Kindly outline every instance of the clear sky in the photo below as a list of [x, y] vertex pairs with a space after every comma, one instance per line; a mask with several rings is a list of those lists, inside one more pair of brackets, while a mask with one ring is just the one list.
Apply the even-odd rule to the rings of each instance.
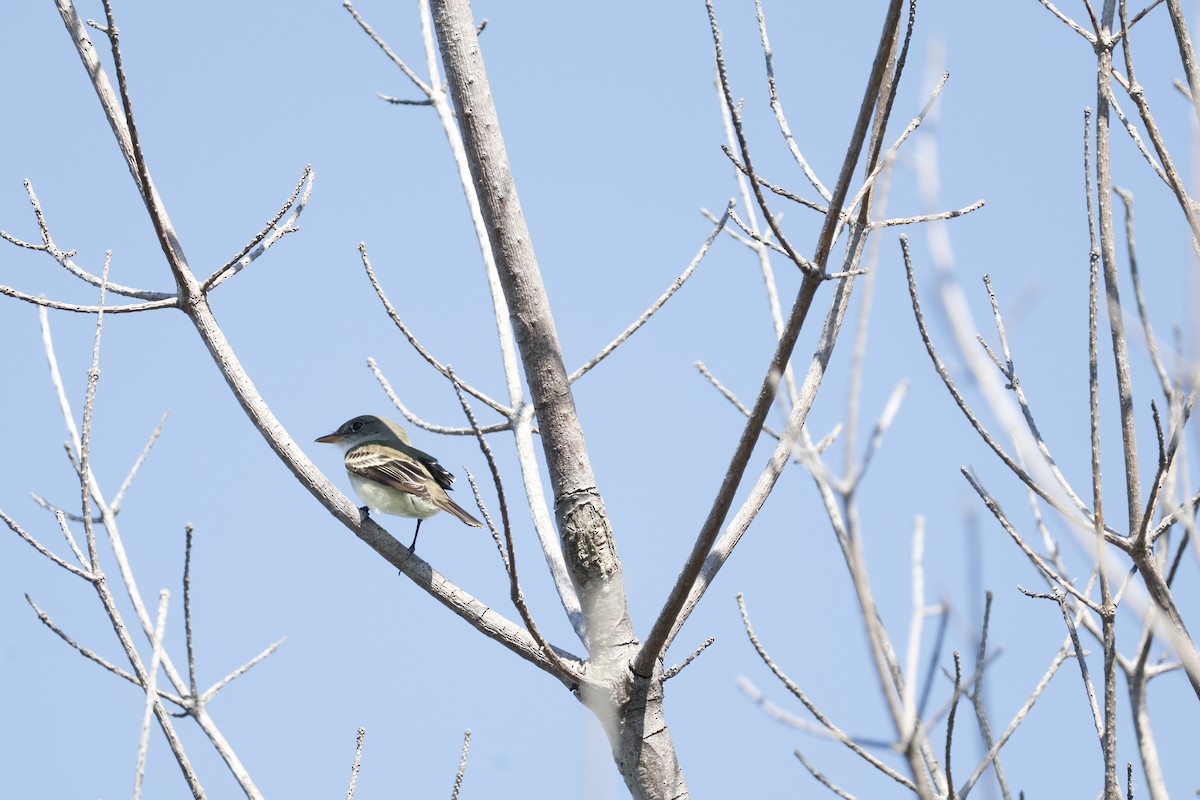
[[[345, 531], [282, 468], [242, 413], [185, 317], [168, 309], [105, 322], [92, 463], [102, 489], [114, 493], [164, 411], [166, 430], [128, 494], [119, 521], [144, 596], [171, 589], [168, 646], [184, 664], [181, 578], [185, 522], [194, 524], [193, 609], [200, 685], [208, 686], [282, 636], [282, 649], [225, 689], [210, 710], [267, 797], [336, 797], [346, 790], [357, 727], [368, 729], [358, 796], [449, 796], [464, 728], [474, 732], [463, 797], [624, 797], [599, 726], [558, 683], [467, 627]], [[360, 412], [396, 415], [365, 363], [373, 356], [410, 409], [436, 425], [464, 425], [452, 389], [403, 341], [374, 296], [355, 249], [363, 241], [394, 304], [431, 352], [489, 394], [504, 395], [487, 287], [453, 164], [432, 111], [384, 104], [376, 95], [419, 96], [336, 2], [216, 2], [201, 6], [127, 1], [116, 8], [135, 107], [151, 171], [197, 273], [206, 274], [240, 249], [285, 200], [307, 163], [317, 178], [299, 230], [213, 294], [217, 316], [254, 381], [292, 436], [347, 491], [338, 450], [309, 442]], [[688, 263], [712, 227], [699, 209], [719, 211], [736, 191], [713, 84], [712, 44], [702, 1], [475, 4], [489, 77], [569, 369], [588, 359], [648, 306]], [[988, 201], [984, 209], [943, 227], [980, 332], [995, 341], [980, 275], [992, 275], [1025, 389], [1066, 475], [1088, 497], [1086, 346], [1087, 237], [1081, 152], [1084, 108], [1096, 106], [1091, 47], [1033, 0], [996, 4], [923, 2], [891, 135], [924, 105], [932, 71], [952, 73], [934, 116], [899, 159], [887, 212], [897, 217]], [[742, 675], [791, 713], [805, 713], [753, 654], [733, 597], [744, 591], [758, 633], [780, 664], [845, 731], [876, 741], [894, 737], [872, 671], [848, 579], [810, 477], [794, 464], [665, 659], [673, 665], [710, 635], [717, 643], [667, 686], [667, 716], [690, 788], [700, 798], [823, 792], [793, 757], [795, 749], [858, 796], [894, 796], [895, 789], [835, 745], [772, 721], [737, 686]], [[926, 517], [926, 603], [951, 606], [941, 669], [958, 649], [972, 666], [985, 590], [994, 592], [987, 692], [993, 728], [1003, 728], [1045, 670], [1065, 635], [1058, 609], [1017, 592], [1043, 585], [958, 473], [970, 464], [1029, 536], [1038, 540], [1023, 492], [968, 427], [933, 371], [912, 321], [895, 229], [882, 231], [859, 423], [867, 431], [898, 381], [911, 381], [907, 397], [860, 491], [865, 545], [885, 623], [903, 650], [912, 600], [908, 565], [914, 517]], [[750, 251], [723, 236], [686, 286], [650, 324], [575, 387], [585, 436], [622, 556], [634, 628], [645, 635], [692, 543], [742, 427], [742, 417], [694, 369], [696, 360], [749, 403], [774, 346], [762, 282]], [[120, 650], [91, 590], [6, 532], [0, 551], [0, 797], [123, 797], [131, 790], [142, 705], [139, 692], [70, 651], [35, 619], [26, 592], [80, 643], [120, 662]], [[58, 244], [94, 273], [111, 249], [113, 281], [166, 291], [172, 283], [131, 180], [52, 1], [12, 3], [0, 32], [5, 117], [0, 127], [0, 229], [28, 241], [38, 236], [21, 180], [31, 180]], [[797, 141], [826, 185], [834, 184], [878, 35], [883, 3], [766, 2], [778, 82]], [[0, 297], [0, 507], [60, 554], [68, 553], [51, 517], [30, 501], [30, 491], [73, 509], [80, 493], [61, 445], [66, 437], [31, 305]], [[1100, 755], [1077, 669], [1063, 669], [1003, 755], [1009, 785], [1035, 796], [1097, 796]], [[1148, 305], [1164, 338], [1177, 326], [1191, 353], [1191, 259], [1178, 208], [1118, 128], [1115, 181], [1135, 191]], [[758, 169], [770, 180], [812, 197], [771, 120], [751, 1], [723, 0], [716, 6]], [[501, 563], [488, 536], [443, 514], [424, 524], [419, 554], [475, 596], [515, 620]], [[1180, 164], [1191, 170], [1191, 108], [1170, 85], [1182, 74], [1163, 7], [1134, 29], [1141, 79]], [[1195, 698], [1178, 672], [1153, 683], [1150, 703], [1171, 793], [1185, 797], [1200, 785], [1194, 742]], [[538, 625], [556, 645], [582, 653], [556, 601], [529, 523], [518, 514], [517, 555]], [[0, 283], [71, 302], [94, 303], [96, 294], [40, 255], [2, 245]], [[78, 420], [91, 350], [93, 318], [51, 313], [58, 358]], [[424, 72], [416, 3], [361, 2], [358, 9], [418, 72]], [[847, 330], [809, 423], [817, 438], [843, 420], [851, 349]], [[1107, 507], [1119, 519], [1124, 495], [1110, 358], [1103, 365]], [[474, 441], [413, 430], [413, 439], [456, 474], [488, 472]], [[955, 371], [962, 367], [936, 302], [927, 228], [908, 228], [934, 331]], [[177, 723], [210, 797], [234, 797], [237, 787], [194, 726]], [[145, 797], [184, 797], [187, 789], [155, 728]], [[1135, 340], [1138, 415], [1146, 476], [1153, 470], [1152, 374]], [[917, 195], [913, 161], [936, 145], [940, 178], [936, 210]], [[780, 202], [789, 235], [811, 254], [819, 219]], [[832, 287], [824, 288], [795, 353], [805, 368]], [[511, 503], [520, 497], [510, 437], [495, 435]], [[955, 775], [967, 775], [981, 751], [965, 725], [955, 752]], [[1090, 560], [1054, 520], [1050, 525], [1079, 576]], [[1197, 608], [1193, 559], [1180, 598], [1185, 613]], [[777, 275], [787, 305], [800, 281], [780, 260]], [[1129, 726], [1121, 727], [1119, 762], [1138, 760]], [[1121, 650], [1132, 650], [1138, 620], [1124, 611]], [[951, 683], [935, 681], [930, 708], [946, 702]], [[411, 520], [379, 520], [406, 542]], [[766, 439], [750, 464], [756, 475], [773, 445]], [[86, 3], [79, 14], [102, 20], [101, 5]]]

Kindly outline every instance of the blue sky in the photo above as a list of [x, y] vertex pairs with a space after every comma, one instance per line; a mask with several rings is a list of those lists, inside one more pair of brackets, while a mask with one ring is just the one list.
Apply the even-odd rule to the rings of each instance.
[[[268, 797], [336, 796], [345, 790], [357, 727], [368, 729], [358, 796], [449, 794], [464, 728], [474, 731], [463, 797], [624, 797], [598, 725], [557, 683], [465, 626], [345, 532], [281, 467], [244, 417], [182, 314], [164, 310], [105, 322], [92, 466], [103, 488], [115, 491], [162, 413], [171, 412], [163, 435], [129, 493], [119, 521], [145, 596], [173, 590], [168, 642], [181, 664], [183, 524], [195, 525], [193, 606], [201, 684], [208, 685], [284, 635], [281, 651], [227, 688], [210, 710]], [[225, 262], [277, 210], [308, 163], [316, 170], [315, 192], [298, 231], [213, 294], [217, 317], [273, 411], [302, 446], [357, 413], [390, 413], [365, 360], [373, 356], [411, 410], [435, 424], [463, 425], [453, 392], [402, 340], [373, 295], [355, 249], [364, 241], [390, 298], [429, 349], [486, 392], [502, 394], [502, 376], [477, 248], [442, 133], [429, 109], [385, 105], [375, 95], [417, 96], [337, 3], [216, 2], [186, 13], [176, 4], [122, 3], [117, 10], [136, 111], [151, 170], [197, 273]], [[687, 264], [711, 228], [698, 209], [719, 210], [737, 190], [726, 158], [703, 3], [475, 4], [492, 88], [569, 369], [589, 358], [649, 305]], [[942, 209], [986, 199], [986, 208], [947, 226], [961, 280], [983, 334], [994, 341], [981, 275], [993, 276], [1024, 385], [1065, 473], [1087, 493], [1086, 336], [1087, 236], [1081, 164], [1082, 108], [1096, 105], [1091, 48], [1033, 0], [993, 9], [966, 3], [924, 2], [891, 130], [896, 134], [924, 103], [932, 60], [952, 75], [923, 136], [937, 137]], [[892, 736], [862, 638], [851, 590], [810, 477], [794, 464], [666, 658], [674, 664], [710, 635], [718, 642], [667, 687], [667, 715], [691, 791], [711, 798], [820, 790], [791, 754], [797, 747], [849, 792], [878, 797], [891, 788], [833, 745], [774, 723], [736, 687], [745, 675], [778, 704], [802, 713], [756, 657], [741, 629], [734, 594], [742, 592], [771, 655], [844, 730], [876, 740]], [[1002, 651], [988, 688], [994, 726], [1003, 727], [1045, 669], [1064, 636], [1057, 609], [1018, 593], [1039, 579], [957, 474], [970, 464], [1026, 531], [1033, 530], [1023, 493], [973, 434], [935, 375], [914, 328], [894, 228], [882, 233], [859, 425], [870, 426], [898, 381], [912, 381], [904, 404], [860, 491], [868, 561], [893, 642], [904, 643], [911, 599], [907, 567], [914, 516], [926, 517], [927, 602], [951, 604], [947, 649], [973, 655], [984, 590], [995, 592], [990, 642]], [[758, 265], [743, 247], [723, 236], [689, 283], [653, 321], [575, 387], [588, 448], [614, 527], [636, 630], [645, 635], [691, 545], [741, 429], [741, 417], [695, 371], [698, 359], [748, 403], [773, 349]], [[90, 589], [11, 536], [0, 537], [0, 796], [120, 797], [131, 789], [141, 704], [138, 692], [69, 651], [35, 620], [25, 592], [80, 642], [116, 660], [120, 651]], [[31, 179], [57, 242], [94, 272], [111, 249], [114, 281], [164, 291], [171, 285], [145, 213], [52, 2], [11, 7], [0, 43], [8, 115], [0, 129], [0, 229], [27, 240], [37, 236], [21, 181]], [[826, 185], [834, 183], [878, 34], [882, 4], [767, 3], [778, 82], [798, 142]], [[69, 507], [78, 499], [32, 307], [7, 298], [0, 303], [3, 445], [0, 449], [0, 507], [61, 553], [61, 537], [30, 491]], [[1099, 753], [1077, 671], [1063, 669], [1005, 753], [1012, 787], [1047, 796], [1098, 794]], [[1165, 338], [1175, 325], [1191, 344], [1191, 259], [1179, 210], [1119, 130], [1114, 147], [1115, 180], [1135, 191], [1147, 301]], [[806, 192], [770, 117], [751, 2], [718, 3], [733, 83], [762, 175]], [[454, 581], [513, 619], [506, 581], [490, 538], [443, 515], [425, 524], [419, 553]], [[1191, 164], [1191, 109], [1169, 85], [1182, 74], [1161, 7], [1136, 28], [1141, 80], [1181, 164]], [[1150, 700], [1171, 792], [1186, 795], [1200, 783], [1188, 736], [1194, 700], [1178, 673], [1155, 682]], [[578, 653], [525, 520], [515, 531], [524, 587], [540, 626], [553, 642]], [[38, 255], [4, 246], [0, 284], [87, 304], [95, 294]], [[58, 358], [78, 415], [91, 351], [92, 318], [51, 313]], [[361, 3], [357, 8], [415, 69], [423, 69], [416, 4]], [[809, 424], [818, 437], [844, 419], [850, 338], [841, 342]], [[475, 443], [416, 430], [412, 438], [454, 472], [487, 473]], [[211, 797], [231, 796], [237, 789], [197, 731], [178, 725]], [[159, 736], [153, 736], [146, 797], [183, 797], [186, 790]], [[1108, 507], [1123, 505], [1112, 381], [1104, 389]], [[1153, 466], [1152, 375], [1143, 356], [1134, 364], [1144, 465]], [[888, 215], [921, 213], [909, 149], [896, 170]], [[810, 253], [820, 220], [798, 208], [784, 208], [788, 233]], [[920, 282], [933, 289], [926, 229], [909, 228]], [[347, 491], [338, 450], [313, 444], [307, 453]], [[509, 438], [494, 436], [512, 501], [519, 487]], [[954, 763], [966, 772], [979, 751], [963, 733]], [[1081, 574], [1089, 562], [1058, 525], [1065, 550]], [[818, 326], [809, 324], [795, 352], [806, 366]], [[778, 262], [782, 297], [793, 297], [799, 278]], [[1119, 761], [1137, 761], [1132, 734], [1122, 727]], [[931, 301], [934, 335], [949, 348], [950, 335]], [[407, 542], [412, 522], [385, 518], [383, 524]], [[1122, 615], [1128, 653], [1138, 620]], [[750, 464], [756, 473], [771, 450], [765, 441]], [[950, 694], [945, 679], [934, 687], [935, 707]], [[1195, 589], [1183, 589], [1181, 606], [1196, 609]]]

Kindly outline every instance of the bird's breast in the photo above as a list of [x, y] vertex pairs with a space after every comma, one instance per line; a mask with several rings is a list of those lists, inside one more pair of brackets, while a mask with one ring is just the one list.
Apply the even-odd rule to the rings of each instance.
[[398, 516], [424, 519], [436, 514], [439, 510], [430, 500], [416, 496], [387, 485], [350, 473], [350, 481], [358, 497], [371, 509]]

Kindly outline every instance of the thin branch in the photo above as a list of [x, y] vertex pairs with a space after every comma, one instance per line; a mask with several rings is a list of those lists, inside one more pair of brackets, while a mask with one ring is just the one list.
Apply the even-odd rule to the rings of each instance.
[[[679, 576], [633, 664], [635, 675], [650, 676], [655, 662], [660, 659], [673, 631], [677, 631], [684, 620], [693, 594], [698, 598], [704, 589], [697, 581], [708, 566], [714, 575], [725, 559], [707, 562], [743, 476], [751, 454], [776, 393], [777, 383], [787, 366], [821, 279], [812, 272], [805, 274], [790, 316], [765, 375], [751, 415], [743, 431], [712, 505]], [[813, 264], [823, 274], [832, 246], [832, 234], [848, 190], [852, 174], [871, 126], [872, 113], [880, 99], [880, 93], [898, 32], [902, 2], [892, 0], [884, 23], [867, 87], [826, 220], [818, 241]], [[802, 402], [798, 406], [800, 418], [795, 430], [801, 429], [807, 408]], [[710, 0], [708, 6], [715, 39], [719, 39]], [[724, 89], [728, 103], [732, 109], [731, 94], [726, 84]], [[813, 392], [820, 385], [818, 380], [807, 387]], [[740, 130], [740, 119], [735, 116], [734, 128]], [[831, 344], [820, 355], [827, 359]], [[889, 102], [892, 92], [883, 92]], [[751, 168], [744, 152], [743, 161]], [[741, 536], [739, 531], [729, 545]]]
[[[201, 283], [201, 290], [205, 292], [209, 291], [235, 275], [259, 257], [284, 236], [297, 231], [296, 223], [306, 207], [311, 195], [315, 176], [311, 165], [306, 165], [301, 177], [291, 195], [276, 214], [239, 252]], [[294, 205], [295, 211], [280, 225], [282, 219]]]
[[715, 642], [715, 637], [710, 636], [682, 662], [669, 668], [664, 670], [662, 679], [664, 682], [676, 676], [699, 656], [705, 650]]
[[[442, 435], [461, 436], [474, 436], [474, 431], [467, 427], [454, 427], [438, 425], [429, 422], [418, 416], [405, 406], [382, 371], [373, 357], [367, 357], [367, 365], [396, 409], [412, 424], [422, 429]], [[480, 427], [484, 433], [494, 433], [510, 430], [514, 427], [510, 419], [506, 421]]]
[[[917, 130], [920, 126], [939, 96], [949, 78], [949, 72], [944, 72], [924, 105], [916, 117], [912, 119], [900, 135], [871, 171], [858, 191], [846, 206], [842, 223], [844, 225], [849, 216], [871, 189], [889, 159], [893, 157], [911, 134]], [[834, 240], [838, 238], [840, 231], [840, 225], [834, 234]]]
[[960, 800], [965, 800], [973, 787], [986, 770], [994, 761], [1003, 747], [1022, 723], [1055, 674], [1068, 657], [1070, 642], [1069, 638], [1060, 648], [1052, 660], [1050, 665], [1024, 703], [1016, 713], [1005, 730], [990, 748], [958, 791]]
[[953, 787], [952, 768], [952, 745], [958, 699], [962, 692], [962, 678], [961, 661], [959, 653], [955, 651], [953, 655], [955, 669], [954, 678], [954, 688], [951, 701], [951, 706], [947, 724], [945, 744], [945, 772], [947, 784], [949, 788], [948, 800], [957, 800], [957, 795]]
[[[506, 567], [510, 581], [510, 596], [529, 632], [560, 679], [567, 683], [578, 684], [581, 680], [580, 667], [566, 663], [557, 649], [543, 637], [525, 601], [518, 579], [513, 536], [507, 501], [499, 469], [489, 444], [479, 426], [473, 411], [464, 394], [465, 387], [458, 379], [452, 367], [447, 366], [447, 373], [454, 386], [456, 394], [490, 470], [500, 506], [503, 531], [507, 550]], [[488, 516], [480, 501], [480, 511]], [[495, 531], [489, 520], [489, 525], [495, 536]], [[480, 499], [476, 489], [476, 500]], [[472, 478], [472, 488], [476, 487]]]
[[[412, 333], [388, 299], [372, 268], [365, 244], [360, 242], [359, 247], [360, 256], [368, 277], [389, 316], [400, 331], [422, 358], [447, 379], [451, 380], [448, 369], [423, 347]], [[469, 384], [459, 381], [466, 392], [507, 418], [512, 416], [512, 410], [497, 402]]]
[[651, 318], [684, 284], [699, 265], [728, 220], [735, 201], [731, 200], [727, 205], [726, 210], [689, 264], [660, 297], [636, 320], [596, 355], [578, 368], [568, 378], [568, 382], [575, 382], [609, 355]]
[[1141, 329], [1146, 338], [1146, 350], [1154, 367], [1154, 372], [1158, 373], [1159, 384], [1163, 386], [1163, 396], [1169, 399], [1176, 394], [1171, 388], [1171, 379], [1166, 370], [1162, 357], [1158, 353], [1158, 341], [1150, 324], [1150, 315], [1146, 311], [1146, 298], [1141, 289], [1141, 276], [1138, 270], [1138, 250], [1134, 242], [1133, 211], [1133, 193], [1116, 185], [1112, 189], [1120, 199], [1124, 206], [1126, 223], [1126, 253], [1129, 259], [1129, 277], [1133, 284], [1133, 296], [1138, 305], [1138, 317], [1141, 321]]
[[1101, 606], [1074, 587], [1073, 583], [1062, 577], [1033, 550], [1010, 522], [994, 498], [987, 492], [974, 474], [964, 467], [960, 471], [983, 501], [989, 510], [1026, 556], [1044, 575], [1083, 604], [1097, 613], [1101, 613]]
[[[54, 513], [56, 521], [65, 539], [80, 565], [86, 565], [88, 562], [82, 551], [79, 547], [67, 523], [66, 516], [61, 510], [55, 510]], [[93, 579], [89, 574], [89, 580]]]
[[357, 12], [350, 0], [343, 0], [343, 6], [351, 15], [363, 30], [380, 48], [387, 56], [418, 89], [428, 97], [433, 94], [433, 89], [420, 78], [407, 65]]
[[1015, 364], [1011, 354], [1001, 311], [990, 276], [985, 274], [982, 279], [987, 291], [995, 325], [1003, 354], [1003, 364], [980, 337], [980, 341], [999, 370], [1008, 382], [1008, 387], [1013, 391], [1029, 432], [1047, 467], [1063, 491], [1080, 510], [1087, 514], [1086, 507], [1057, 465], [1033, 416], [1030, 404], [1015, 370]]
[[231, 682], [271, 655], [286, 641], [286, 637], [279, 639], [253, 658], [215, 683], [195, 700], [195, 704], [199, 706], [206, 706], [218, 692]]
[[[75, 575], [89, 581], [93, 579], [91, 572], [68, 562], [44, 546], [2, 510], [0, 510], [0, 518], [10, 529], [42, 555], [52, 562]], [[86, 560], [81, 559], [81, 563], [87, 564]]]
[[764, 663], [784, 685], [835, 738], [878, 770], [910, 790], [916, 791], [916, 784], [869, 753], [856, 743], [821, 712], [808, 698], [802, 689], [783, 672], [771, 658], [759, 640], [749, 620], [743, 593], [737, 593], [737, 600], [744, 628], [753, 646]]
[[743, 220], [736, 212], [730, 211], [729, 216], [730, 220], [744, 233], [751, 246], [755, 246], [762, 247], [780, 254], [786, 256], [786, 251], [779, 245], [771, 241], [765, 236], [755, 231], [750, 224]]
[[[1119, 104], [1115, 95], [1110, 92], [1109, 99], [1112, 108], [1119, 120], [1125, 128], [1131, 139], [1150, 167], [1169, 189], [1171, 186], [1170, 179], [1163, 168], [1150, 152], [1133, 122], [1128, 118]], [[1112, 75], [1122, 87], [1129, 91], [1131, 87], [1126, 78], [1114, 69]], [[1113, 186], [1116, 192], [1117, 187]]]
[[1072, 618], [1063, 593], [1057, 590], [1050, 594], [1034, 593], [1019, 587], [1023, 593], [1032, 598], [1053, 600], [1058, 604], [1065, 621], [1075, 656], [1080, 668], [1082, 679], [1092, 715], [1098, 739], [1103, 743], [1105, 725], [1096, 698], [1094, 686], [1091, 680], [1085, 653], [1078, 636], [1077, 626]]
[[[983, 690], [983, 681], [988, 660], [987, 647], [993, 596], [991, 591], [986, 591], [984, 613], [976, 656], [975, 673], [973, 677], [974, 689], [968, 694], [973, 704], [984, 746], [989, 750], [994, 746], [995, 742], [991, 727]], [[993, 770], [1003, 798], [1008, 800], [1012, 797], [997, 753], [993, 761]]]
[[1193, 103], [1193, 108], [1196, 118], [1200, 121], [1200, 71], [1200, 67], [1197, 63], [1187, 24], [1186, 14], [1182, 7], [1180, 0], [1167, 0], [1168, 12], [1173, 28], [1180, 57], [1180, 61], [1185, 71], [1189, 89], [1187, 93], [1189, 101]]
[[[137, 686], [141, 685], [136, 677], [105, 659], [93, 651], [80, 645], [53, 622], [46, 612], [41, 609], [32, 599], [29, 594], [25, 594], [25, 599], [34, 611], [40, 621], [68, 645], [82, 656], [96, 663], [105, 669]], [[182, 703], [182, 699], [172, 698], [173, 702]]]
[[[744, 405], [740, 400], [711, 373], [703, 362], [697, 361], [693, 364], [703, 376], [731, 403], [748, 419], [751, 415], [751, 410]], [[777, 440], [780, 438], [780, 434], [770, 427], [764, 424], [763, 431]]]
[[[68, 272], [83, 281], [97, 288], [101, 285], [101, 278], [81, 268], [73, 261], [76, 251], [63, 251], [55, 244], [38, 199], [33, 189], [32, 182], [26, 179], [23, 184], [29, 199], [43, 244], [39, 245], [21, 240], [1, 230], [0, 237], [17, 247], [45, 253]], [[174, 295], [170, 293], [139, 289], [110, 282], [108, 284], [108, 292], [147, 301], [157, 301], [173, 299]]]
[[[746, 173], [750, 178], [750, 184], [760, 209], [763, 214], [768, 226], [783, 249], [796, 266], [807, 274], [815, 267], [798, 254], [785, 237], [774, 214], [770, 210], [757, 179], [752, 163], [748, 144], [737, 105], [734, 101], [729, 81], [721, 40], [721, 33], [717, 23], [712, 0], [706, 0], [708, 15], [720, 85], [725, 97], [725, 101], [731, 115], [743, 165]], [[844, 198], [844, 192], [834, 205], [840, 213], [841, 202]], [[823, 267], [823, 260], [819, 260], [818, 269]]]
[[909, 741], [915, 733], [918, 718], [915, 688], [915, 677], [925, 614], [923, 557], [924, 551], [925, 529], [923, 517], [918, 516], [915, 520], [911, 555], [910, 559], [912, 580], [912, 608], [910, 612], [909, 634], [906, 649], [906, 662], [904, 673], [908, 678], [909, 691], [904, 693], [902, 698], [904, 709], [904, 724], [900, 731], [900, 740]]
[[157, 678], [162, 659], [166, 619], [170, 594], [165, 589], [160, 592], [160, 598], [150, 665], [147, 673], [148, 679], [145, 686], [146, 700], [141, 727], [137, 757], [133, 795], [134, 800], [140, 800], [144, 776], [151, 721], [157, 698]]
[[1048, 0], [1039, 0], [1043, 6], [1073, 30], [1087, 40], [1090, 44], [1095, 45], [1097, 41], [1096, 36], [1082, 27], [1064, 14], [1055, 7], [1053, 3]]
[[198, 688], [196, 674], [196, 667], [191, 610], [191, 563], [194, 527], [189, 523], [185, 525], [185, 557], [183, 577], [185, 634], [189, 677], [190, 694], [192, 698], [198, 697]]
[[[97, 314], [101, 310], [100, 306], [76, 304], [47, 299], [43, 296], [35, 296], [27, 294], [6, 285], [0, 285], [0, 294], [8, 296], [41, 307], [78, 313]], [[166, 299], [141, 303], [123, 305], [119, 306], [104, 306], [103, 311], [108, 314], [134, 313], [165, 308], [177, 307], [179, 302], [177, 297], [172, 296]]]
[[810, 200], [794, 193], [779, 185], [771, 182], [759, 175], [751, 176], [747, 171], [745, 166], [738, 158], [729, 145], [722, 144], [721, 150], [742, 176], [755, 180], [764, 188], [776, 195], [784, 198], [823, 215], [828, 212], [828, 207]]
[[120, 510], [125, 495], [152, 448], [162, 433], [169, 412], [163, 414], [146, 443], [114, 497], [111, 506], [114, 514]]
[[756, 16], [760, 34], [760, 42], [765, 61], [770, 103], [782, 135], [793, 157], [812, 185], [824, 199], [829, 200], [831, 196], [801, 153], [788, 123], [779, 99], [775, 80], [773, 55], [767, 33], [766, 22], [761, 0], [755, 0]]
[[[1167, 181], [1188, 223], [1195, 241], [1200, 244], [1200, 218], [1195, 205], [1188, 194], [1181, 175], [1176, 168], [1149, 107], [1143, 87], [1137, 82], [1131, 48], [1131, 38], [1126, 27], [1122, 43], [1128, 82], [1120, 82], [1134, 102], [1165, 173]], [[1111, 85], [1106, 79], [1112, 72], [1111, 67], [1112, 57], [1111, 50], [1106, 49], [1097, 53], [1100, 60], [1098, 110], [1098, 152], [1103, 147], [1105, 151], [1097, 163], [1100, 195], [1102, 241], [1104, 237], [1106, 209], [1104, 193], [1111, 187], [1107, 155], [1107, 119], [1104, 113], [1111, 94]], [[1188, 67], [1191, 80], [1194, 67]], [[1106, 287], [1109, 280], [1106, 261]], [[1121, 5], [1123, 17], [1125, 12], [1125, 6]], [[1111, 215], [1107, 221], [1111, 223]]]
[[[900, 242], [907, 275], [910, 297], [918, 330], [937, 373], [955, 401], [972, 426], [984, 441], [1011, 471], [1036, 494], [1070, 520], [1070, 512], [1011, 457], [987, 430], [973, 412], [951, 377], [948, 370], [938, 354], [926, 326], [918, 295], [913, 267], [907, 237], [901, 234]], [[1106, 527], [1106, 539], [1112, 544], [1123, 545], [1122, 537]], [[1086, 508], [1078, 507], [1079, 512], [1084, 515], [1090, 526], [1092, 515]]]
[[869, 223], [871, 228], [879, 228], [915, 224], [953, 219], [971, 213], [984, 207], [986, 203], [982, 198], [969, 205], [955, 210], [912, 216], [879, 220]]
[[451, 800], [458, 800], [458, 798], [465, 773], [467, 765], [471, 736], [471, 731], [468, 729], [464, 731], [464, 739], [458, 768], [456, 772], [452, 793]]
[[355, 754], [353, 759], [350, 778], [348, 787], [347, 800], [353, 800], [357, 785], [365, 736], [365, 728], [361, 727], [357, 729]]
[[435, 106], [434, 101], [429, 99], [419, 100], [412, 100], [394, 97], [377, 91], [376, 96], [380, 99], [394, 105], [419, 106]]
[[793, 751], [797, 758], [815, 779], [844, 800], [856, 800], [855, 796], [850, 794], [836, 785], [828, 778], [807, 761], [799, 749]]

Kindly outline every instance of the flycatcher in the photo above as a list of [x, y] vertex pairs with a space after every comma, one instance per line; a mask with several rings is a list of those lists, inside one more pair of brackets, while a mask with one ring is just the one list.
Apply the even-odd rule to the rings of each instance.
[[369, 509], [418, 520], [410, 552], [414, 550], [421, 522], [442, 510], [448, 511], [465, 524], [482, 528], [482, 523], [447, 496], [455, 477], [438, 463], [434, 457], [412, 446], [405, 430], [401, 425], [378, 416], [362, 415], [347, 421], [334, 432], [318, 438], [316, 442], [336, 444], [342, 448], [349, 479], [357, 495], [366, 505], [361, 509], [364, 515], [369, 515]]

